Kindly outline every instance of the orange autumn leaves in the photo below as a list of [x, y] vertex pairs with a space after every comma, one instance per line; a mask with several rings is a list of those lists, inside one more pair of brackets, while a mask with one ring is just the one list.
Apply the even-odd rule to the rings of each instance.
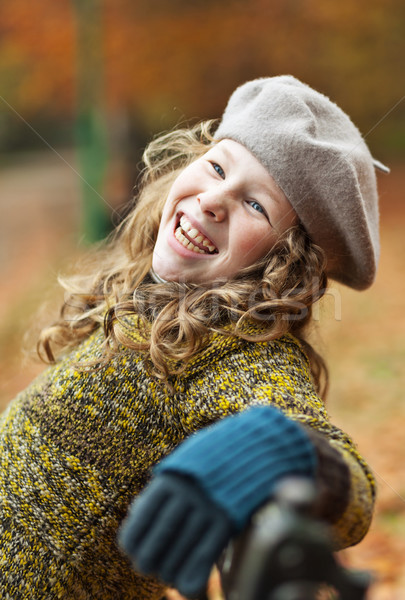
[[238, 0], [208, 1], [164, 0], [70, 0], [29, 2], [25, 0], [15, 0], [11, 3], [3, 3], [0, 9], [0, 73], [1, 95], [16, 110], [28, 117], [49, 111], [70, 115], [75, 108], [78, 78], [78, 66], [86, 57], [78, 44], [79, 30], [100, 23], [100, 38], [90, 42], [90, 51], [99, 57], [102, 101], [110, 112], [127, 111], [141, 116], [158, 131], [188, 116], [206, 118], [217, 116], [230, 92], [237, 84], [247, 79], [266, 74], [292, 73], [329, 94], [357, 120], [367, 123], [374, 120], [400, 97], [403, 78], [400, 57], [404, 55], [404, 36], [405, 10], [401, 0], [342, 0], [338, 3], [325, 3], [320, 0], [303, 0], [299, 2], [252, 0], [248, 3]]

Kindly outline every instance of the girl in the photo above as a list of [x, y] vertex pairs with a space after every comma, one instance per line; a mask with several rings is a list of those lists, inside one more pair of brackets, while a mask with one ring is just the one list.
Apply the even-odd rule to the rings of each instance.
[[372, 284], [378, 258], [378, 207], [373, 159], [354, 124], [330, 100], [289, 75], [250, 81], [235, 91], [215, 132], [212, 123], [165, 135], [151, 143], [145, 154], [146, 171], [136, 205], [106, 246], [95, 253], [75, 278], [63, 282], [69, 293], [57, 322], [41, 333], [38, 352], [53, 364], [12, 402], [2, 418], [0, 431], [1, 549], [0, 583], [5, 599], [160, 599], [168, 582], [185, 594], [195, 594], [205, 585], [210, 569], [230, 539], [246, 525], [254, 511], [270, 497], [276, 485], [286, 476], [299, 475], [313, 479], [317, 489], [314, 513], [332, 526], [336, 549], [359, 542], [369, 528], [375, 492], [374, 478], [349, 437], [331, 424], [321, 398], [327, 383], [325, 363], [305, 339], [313, 305], [325, 292], [328, 276], [360, 290]]

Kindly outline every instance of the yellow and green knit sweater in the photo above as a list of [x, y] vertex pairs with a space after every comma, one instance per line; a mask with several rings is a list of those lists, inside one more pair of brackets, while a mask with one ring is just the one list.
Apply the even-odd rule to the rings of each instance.
[[[103, 333], [98, 331], [58, 364], [49, 368], [12, 402], [0, 420], [0, 494], [1, 514], [0, 537], [0, 591], [3, 600], [141, 600], [162, 598], [163, 584], [135, 573], [116, 545], [116, 533], [131, 501], [144, 486], [150, 476], [152, 466], [193, 432], [225, 416], [245, 409], [254, 404], [275, 404], [294, 419], [319, 432], [342, 456], [350, 471], [350, 499], [334, 526], [337, 543], [342, 547], [359, 541], [369, 526], [374, 494], [374, 480], [350, 439], [330, 423], [322, 402], [314, 391], [307, 359], [298, 342], [290, 335], [270, 343], [254, 343], [213, 334], [209, 345], [193, 358], [182, 375], [172, 380], [170, 390], [149, 375], [139, 353], [125, 350], [100, 369], [84, 366], [100, 357]], [[135, 320], [128, 319], [127, 325], [136, 338]]]

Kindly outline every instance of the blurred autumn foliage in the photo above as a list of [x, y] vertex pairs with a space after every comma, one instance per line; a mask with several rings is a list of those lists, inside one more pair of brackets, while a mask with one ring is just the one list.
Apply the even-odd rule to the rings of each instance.
[[[22, 128], [23, 119], [51, 138], [59, 132], [62, 141], [68, 141], [76, 107], [80, 66], [89, 53], [97, 54], [100, 67], [87, 72], [87, 90], [96, 89], [114, 131], [131, 128], [142, 138], [189, 118], [209, 118], [219, 116], [230, 93], [237, 84], [258, 76], [291, 73], [329, 95], [349, 113], [365, 134], [373, 129], [369, 142], [372, 148], [383, 141], [384, 153], [402, 153], [405, 149], [404, 136], [399, 133], [405, 122], [404, 82], [405, 28], [405, 3], [401, 0], [341, 0], [337, 2], [317, 0], [168, 0], [42, 0], [2, 2], [0, 10], [0, 151], [8, 150], [18, 143], [31, 143], [27, 127]], [[99, 39], [86, 48], [78, 42], [80, 18], [90, 25], [99, 27]]]

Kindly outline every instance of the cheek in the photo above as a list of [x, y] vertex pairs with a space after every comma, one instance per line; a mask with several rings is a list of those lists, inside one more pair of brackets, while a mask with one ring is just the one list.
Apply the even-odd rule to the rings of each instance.
[[251, 264], [266, 254], [271, 248], [275, 242], [274, 236], [269, 232], [268, 227], [251, 230], [247, 230], [241, 231], [239, 236], [234, 240], [235, 248], [242, 261], [246, 265]]
[[173, 183], [169, 190], [166, 200], [163, 207], [161, 224], [161, 228], [167, 224], [173, 217], [176, 211], [177, 205], [182, 198], [186, 192], [186, 188], [182, 183], [181, 174]]
[[194, 193], [196, 189], [201, 185], [201, 178], [202, 178], [200, 170], [197, 165], [193, 163], [193, 164], [186, 168], [181, 172], [173, 183], [168, 196], [175, 199], [190, 195]]

